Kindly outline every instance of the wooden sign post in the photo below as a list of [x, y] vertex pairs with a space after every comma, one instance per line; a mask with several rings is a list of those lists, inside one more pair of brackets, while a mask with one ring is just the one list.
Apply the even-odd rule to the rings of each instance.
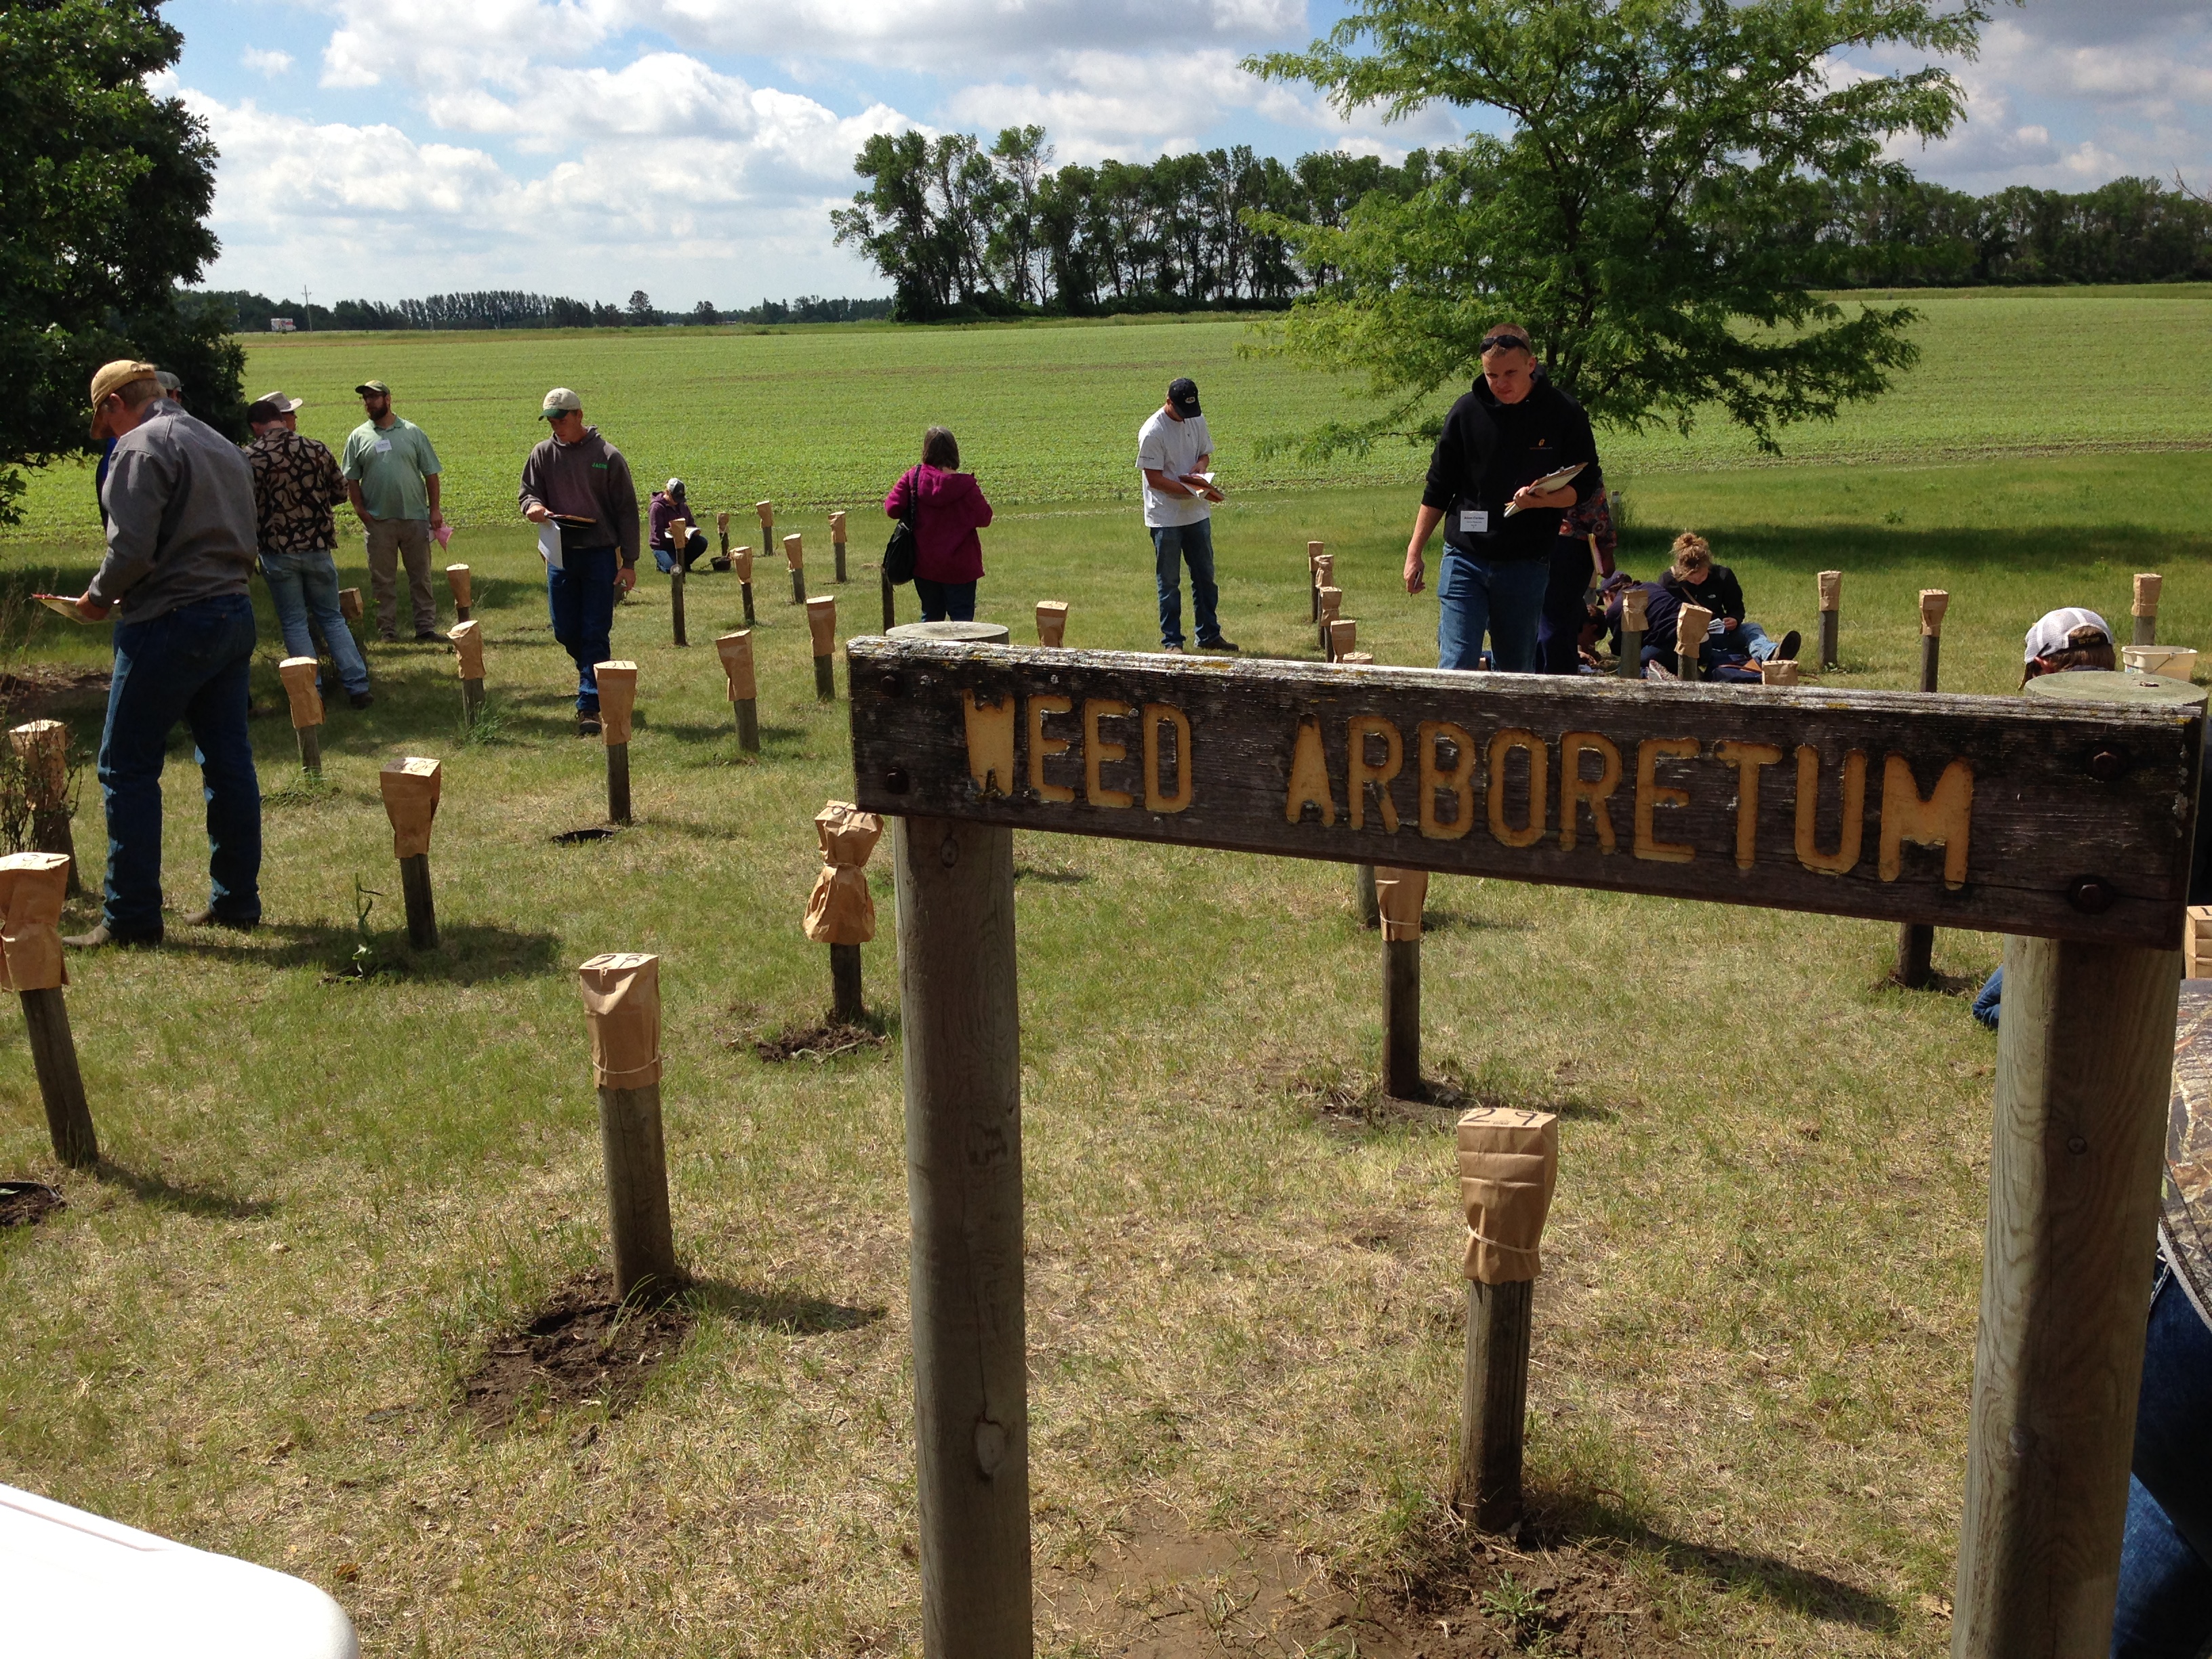
[[[1923, 988], [1931, 982], [1934, 927], [1921, 922], [1905, 922], [1899, 926], [1897, 962], [1893, 974], [1897, 983], [1906, 988]], [[1919, 596], [1922, 653], [1918, 690], [1933, 694], [1939, 690], [1941, 627], [1948, 601], [1948, 591], [1922, 590]]]
[[1455, 1508], [1484, 1531], [1504, 1531], [1521, 1519], [1533, 1280], [1540, 1268], [1540, 1240], [1557, 1180], [1558, 1120], [1553, 1113], [1486, 1107], [1465, 1113], [1457, 1128], [1462, 1198], [1468, 1231], [1462, 1272], [1469, 1283], [1462, 1407], [1452, 1488]]
[[[1976, 1659], [2100, 1653], [2109, 1637], [2144, 1334], [2142, 1273], [2151, 1249], [2204, 730], [2204, 692], [2171, 678], [2087, 672], [2040, 678], [2019, 698], [1775, 687], [1753, 698], [1728, 687], [1092, 652], [1010, 647], [908, 630], [847, 643], [856, 807], [894, 817], [914, 1282], [913, 1314], [924, 1652], [991, 1659], [1031, 1651], [1013, 830], [1085, 835], [1731, 902], [2012, 934], [1996, 1071], [1996, 1132], [1953, 1651]], [[1492, 1374], [1501, 1319], [1482, 1311], [1480, 1375]], [[1468, 1460], [1480, 1508], [1491, 1462], [1486, 1426]], [[1477, 1420], [1510, 1429], [1512, 1414], [1483, 1383]]]
[[757, 753], [760, 748], [757, 711], [757, 684], [750, 630], [739, 630], [717, 638], [716, 647], [726, 673], [727, 696], [733, 706], [739, 746], [744, 752]]
[[1817, 575], [1820, 665], [1825, 670], [1838, 665], [1841, 571], [1823, 571]]
[[1693, 683], [1702, 677], [1702, 648], [1708, 637], [1712, 612], [1705, 607], [1685, 603], [1677, 610], [1676, 650], [1679, 680]]
[[845, 510], [837, 510], [829, 515], [832, 541], [834, 578], [836, 583], [842, 584], [848, 580], [847, 562], [847, 517]]
[[806, 601], [807, 617], [813, 648], [816, 690], [818, 701], [835, 702], [836, 696], [834, 665], [836, 641], [836, 601], [834, 596], [819, 596]]
[[483, 647], [481, 625], [471, 620], [459, 623], [448, 634], [456, 653], [458, 676], [461, 685], [465, 726], [473, 730], [481, 714], [485, 699]]
[[661, 1098], [660, 1010], [657, 955], [610, 952], [592, 957], [577, 969], [591, 1038], [607, 1192], [611, 1240], [617, 1293], [620, 1300], [665, 1298], [680, 1288], [669, 1204]]
[[727, 511], [718, 511], [715, 516], [718, 538], [718, 550], [712, 562], [713, 567], [716, 571], [726, 571], [731, 568], [732, 551], [728, 529], [730, 514]]
[[744, 620], [749, 628], [757, 623], [752, 581], [755, 551], [749, 546], [740, 545], [734, 552], [732, 562], [740, 580]]
[[1036, 605], [1036, 622], [1039, 646], [1058, 647], [1063, 645], [1066, 624], [1069, 608], [1067, 602], [1044, 600]]
[[1324, 541], [1314, 540], [1307, 544], [1310, 580], [1310, 596], [1311, 603], [1311, 621], [1317, 625], [1320, 620], [1319, 592], [1322, 579], [1321, 573], [1322, 561], [1326, 556]]
[[637, 665], [627, 660], [615, 660], [594, 665], [600, 693], [602, 729], [606, 757], [608, 813], [611, 823], [627, 824], [632, 822], [629, 752], [638, 672]]
[[680, 518], [672, 520], [669, 527], [674, 561], [670, 570], [672, 642], [676, 647], [688, 647], [684, 600], [686, 570], [685, 562], [691, 526], [688, 520]]
[[814, 819], [823, 863], [811, 892], [803, 926], [807, 939], [830, 946], [833, 994], [832, 1018], [841, 1024], [855, 1024], [865, 1019], [860, 946], [875, 936], [875, 914], [865, 867], [884, 828], [881, 817], [833, 800]]
[[794, 605], [805, 605], [808, 599], [803, 568], [803, 538], [799, 532], [783, 538], [782, 545], [789, 569]]
[[2140, 647], [2156, 644], [2157, 614], [2162, 587], [2162, 574], [2144, 573], [2134, 576], [2131, 611], [2133, 622], [2131, 644]]
[[345, 588], [339, 591], [339, 604], [342, 617], [349, 623], [360, 622], [364, 613], [360, 592], [357, 588]]
[[1427, 1094], [1421, 1073], [1421, 984], [1420, 945], [1424, 908], [1430, 878], [1428, 872], [1384, 867], [1373, 869], [1383, 944], [1383, 1084], [1385, 1094], [1398, 1099], [1419, 1100]]
[[399, 863], [410, 944], [415, 949], [434, 949], [440, 944], [427, 853], [441, 789], [441, 765], [435, 758], [409, 757], [387, 763], [380, 773], [380, 793], [394, 833], [396, 856]]
[[69, 982], [58, 923], [71, 880], [72, 859], [65, 854], [40, 851], [0, 856], [0, 987], [17, 992], [26, 1022], [27, 1036], [56, 1158], [73, 1168], [93, 1168], [98, 1162], [97, 1136], [88, 1104], [62, 988]]
[[25, 793], [31, 811], [32, 848], [41, 853], [64, 855], [70, 860], [66, 891], [72, 897], [82, 891], [75, 861], [68, 783], [67, 728], [59, 721], [44, 718], [10, 728], [10, 746], [23, 772]]
[[471, 573], [469, 566], [462, 562], [446, 566], [445, 573], [456, 608], [457, 622], [468, 623], [471, 616]]
[[1615, 668], [1620, 678], [1641, 682], [1644, 677], [1643, 650], [1648, 623], [1648, 591], [1639, 584], [1627, 588], [1622, 596], [1621, 649]]
[[317, 686], [318, 664], [314, 657], [289, 657], [279, 662], [280, 679], [286, 692], [303, 771], [319, 776], [322, 770], [319, 738], [325, 716], [323, 702]]

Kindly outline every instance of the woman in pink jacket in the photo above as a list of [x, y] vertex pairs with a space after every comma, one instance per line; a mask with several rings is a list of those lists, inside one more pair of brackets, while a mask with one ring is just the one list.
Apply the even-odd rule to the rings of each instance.
[[970, 621], [974, 619], [976, 583], [984, 573], [978, 529], [990, 526], [994, 513], [972, 474], [960, 472], [957, 443], [947, 428], [933, 427], [925, 434], [921, 464], [901, 477], [885, 501], [885, 514], [895, 520], [905, 516], [911, 503], [915, 522], [916, 557], [915, 583], [925, 621]]

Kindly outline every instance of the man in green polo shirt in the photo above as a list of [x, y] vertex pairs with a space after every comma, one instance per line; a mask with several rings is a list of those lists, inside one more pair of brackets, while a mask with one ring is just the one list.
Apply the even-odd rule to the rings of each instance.
[[440, 507], [441, 465], [432, 444], [419, 428], [393, 413], [390, 389], [383, 381], [371, 380], [356, 387], [368, 418], [348, 436], [341, 459], [341, 471], [353, 508], [362, 520], [380, 638], [388, 642], [398, 638], [397, 568], [404, 555], [410, 586], [415, 640], [438, 642], [436, 600], [431, 584], [430, 536], [445, 524]]

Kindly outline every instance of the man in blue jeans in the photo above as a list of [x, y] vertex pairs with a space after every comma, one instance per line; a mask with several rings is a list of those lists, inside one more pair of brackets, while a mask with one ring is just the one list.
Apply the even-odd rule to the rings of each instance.
[[162, 938], [161, 779], [170, 731], [181, 720], [190, 727], [202, 770], [210, 854], [210, 902], [185, 921], [249, 930], [259, 922], [260, 798], [247, 728], [248, 672], [257, 635], [248, 586], [258, 533], [252, 471], [238, 447], [163, 394], [154, 365], [125, 360], [104, 365], [92, 380], [93, 437], [118, 436], [101, 501], [108, 517], [106, 556], [76, 607], [88, 622], [115, 617], [113, 676], [98, 764], [110, 840], [101, 923], [65, 942], [78, 948], [158, 944]]
[[1189, 568], [1197, 643], [1200, 649], [1234, 653], [1239, 648], [1220, 633], [1208, 503], [1224, 499], [1210, 479], [1211, 441], [1194, 380], [1179, 377], [1169, 386], [1165, 402], [1139, 428], [1138, 465], [1142, 473], [1145, 520], [1155, 550], [1156, 585], [1164, 649], [1183, 651], [1180, 586], [1183, 567]]
[[254, 484], [261, 566], [289, 656], [312, 657], [315, 653], [309, 617], [325, 641], [350, 703], [357, 710], [373, 701], [366, 664], [340, 610], [334, 555], [336, 542], [333, 507], [347, 500], [346, 486], [336, 459], [325, 446], [298, 433], [296, 411], [303, 403], [276, 391], [254, 402], [246, 412], [255, 439], [246, 451]]
[[580, 396], [568, 387], [556, 387], [546, 394], [540, 410], [551, 434], [533, 448], [522, 471], [519, 501], [525, 516], [540, 527], [540, 553], [547, 563], [549, 608], [554, 636], [570, 653], [578, 669], [577, 710], [580, 735], [596, 735], [601, 731], [595, 665], [611, 658], [611, 629], [616, 592], [634, 588], [640, 549], [640, 514], [635, 484], [625, 459], [583, 419]]

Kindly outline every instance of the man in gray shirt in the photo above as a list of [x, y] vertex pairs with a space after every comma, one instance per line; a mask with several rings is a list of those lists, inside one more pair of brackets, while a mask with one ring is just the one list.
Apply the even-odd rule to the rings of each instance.
[[255, 558], [257, 525], [252, 471], [238, 447], [163, 394], [154, 365], [125, 360], [104, 365], [92, 380], [93, 437], [117, 436], [101, 499], [108, 523], [106, 555], [76, 609], [88, 622], [114, 618], [112, 680], [98, 763], [110, 843], [101, 924], [64, 942], [80, 948], [159, 943], [162, 937], [161, 778], [170, 732], [181, 720], [191, 731], [204, 773], [210, 850], [210, 901], [185, 921], [250, 930], [260, 919], [261, 804], [247, 726], [248, 672], [257, 635], [247, 582]]

